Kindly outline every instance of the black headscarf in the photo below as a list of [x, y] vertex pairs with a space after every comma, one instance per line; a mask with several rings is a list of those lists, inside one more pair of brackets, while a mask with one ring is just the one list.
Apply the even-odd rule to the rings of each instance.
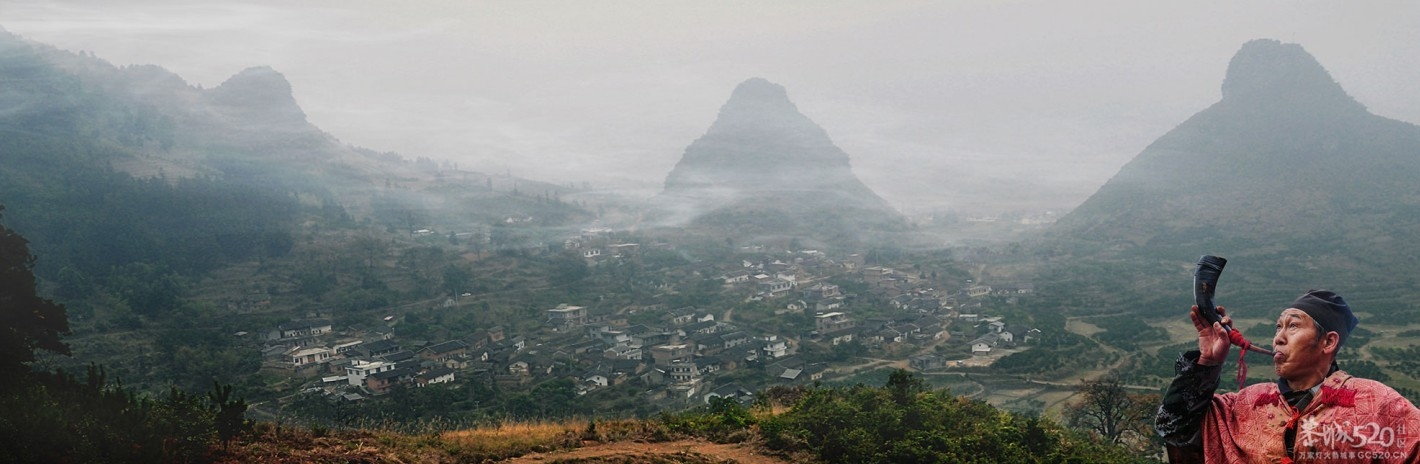
[[[1301, 310], [1307, 314], [1326, 331], [1336, 331], [1339, 336], [1338, 348], [1344, 345], [1350, 332], [1356, 327], [1358, 321], [1352, 312], [1349, 306], [1341, 296], [1333, 292], [1325, 290], [1310, 290], [1297, 298], [1289, 307]], [[1324, 333], [1318, 335], [1324, 336]]]

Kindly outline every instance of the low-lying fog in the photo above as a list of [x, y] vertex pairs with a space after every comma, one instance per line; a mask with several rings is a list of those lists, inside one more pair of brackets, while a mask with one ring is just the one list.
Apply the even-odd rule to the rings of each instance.
[[1270, 38], [1301, 44], [1356, 98], [1378, 115], [1420, 124], [1420, 5], [1411, 1], [1326, 2], [1292, 1], [1158, 3], [1130, 1], [874, 1], [694, 2], [670, 1], [394, 2], [378, 0], [184, 2], [175, 0], [92, 1], [8, 0], [0, 8], [0, 27], [35, 41], [92, 53], [115, 64], [158, 64], [198, 85], [211, 88], [246, 67], [268, 65], [285, 74], [310, 121], [348, 143], [403, 155], [456, 161], [460, 168], [619, 189], [644, 197], [655, 192], [686, 146], [705, 131], [737, 82], [760, 76], [786, 87], [792, 100], [849, 154], [860, 179], [909, 215], [942, 208], [971, 213], [1013, 210], [1066, 210], [1078, 204], [1156, 137], [1216, 101], [1229, 59], [1247, 39]]

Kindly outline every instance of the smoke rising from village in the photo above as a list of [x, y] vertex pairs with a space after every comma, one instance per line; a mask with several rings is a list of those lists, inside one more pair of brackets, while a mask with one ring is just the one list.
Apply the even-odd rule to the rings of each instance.
[[654, 196], [686, 147], [702, 135], [737, 82], [761, 76], [786, 87], [796, 105], [850, 155], [852, 167], [864, 183], [905, 214], [950, 211], [972, 214], [1070, 209], [1078, 205], [1151, 141], [1220, 98], [1218, 86], [1231, 55], [1247, 40], [1264, 37], [1302, 44], [1361, 102], [1377, 115], [1420, 123], [1420, 58], [1420, 9], [1413, 2], [1391, 1], [1344, 4], [1321, 2], [1211, 2], [1169, 5], [1116, 1], [1069, 2], [805, 2], [521, 2], [516, 4], [437, 2], [414, 6], [378, 1], [289, 3], [246, 1], [199, 4], [161, 0], [117, 3], [19, 0], [0, 6], [4, 28], [29, 39], [95, 55], [117, 65], [158, 64], [197, 86], [212, 88], [249, 66], [269, 66], [286, 76], [309, 121], [347, 143], [409, 158], [426, 157], [466, 169], [617, 191], [639, 199]]

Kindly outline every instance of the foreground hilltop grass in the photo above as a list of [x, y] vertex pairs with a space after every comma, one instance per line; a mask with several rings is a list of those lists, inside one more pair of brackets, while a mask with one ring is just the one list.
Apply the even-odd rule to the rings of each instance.
[[853, 463], [954, 462], [1090, 462], [1113, 463], [1139, 462], [1150, 447], [1146, 440], [1132, 449], [1065, 428], [1050, 420], [1016, 414], [940, 390], [926, 390], [922, 381], [906, 371], [895, 371], [884, 387], [780, 388], [765, 392], [754, 406], [748, 408], [731, 399], [718, 398], [700, 409], [642, 420], [588, 421], [582, 420], [536, 423], [512, 423], [478, 429], [410, 434], [369, 430], [333, 433], [323, 429], [281, 429], [269, 424], [258, 425], [249, 438], [215, 454], [218, 462], [497, 462], [766, 463], [789, 462]]
[[314, 462], [369, 463], [537, 462], [588, 463], [606, 462], [629, 463], [723, 463], [768, 464], [805, 461], [770, 455], [760, 443], [715, 443], [702, 438], [671, 434], [657, 421], [628, 420], [600, 422], [589, 431], [587, 421], [569, 420], [561, 422], [515, 423], [468, 430], [423, 434], [360, 430], [335, 432], [297, 428], [278, 429], [270, 424], [260, 424], [250, 440], [223, 450], [214, 450], [214, 461], [225, 463], [263, 462], [268, 463], [310, 463]]

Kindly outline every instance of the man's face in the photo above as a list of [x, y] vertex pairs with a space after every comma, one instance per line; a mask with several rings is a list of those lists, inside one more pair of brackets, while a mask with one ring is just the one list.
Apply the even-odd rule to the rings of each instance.
[[1330, 354], [1325, 352], [1326, 344], [1318, 342], [1325, 335], [1317, 331], [1316, 325], [1311, 317], [1299, 309], [1290, 308], [1283, 311], [1279, 317], [1276, 326], [1276, 333], [1273, 340], [1274, 360], [1274, 369], [1279, 377], [1290, 380], [1317, 370], [1319, 364], [1329, 364], [1331, 359]]

